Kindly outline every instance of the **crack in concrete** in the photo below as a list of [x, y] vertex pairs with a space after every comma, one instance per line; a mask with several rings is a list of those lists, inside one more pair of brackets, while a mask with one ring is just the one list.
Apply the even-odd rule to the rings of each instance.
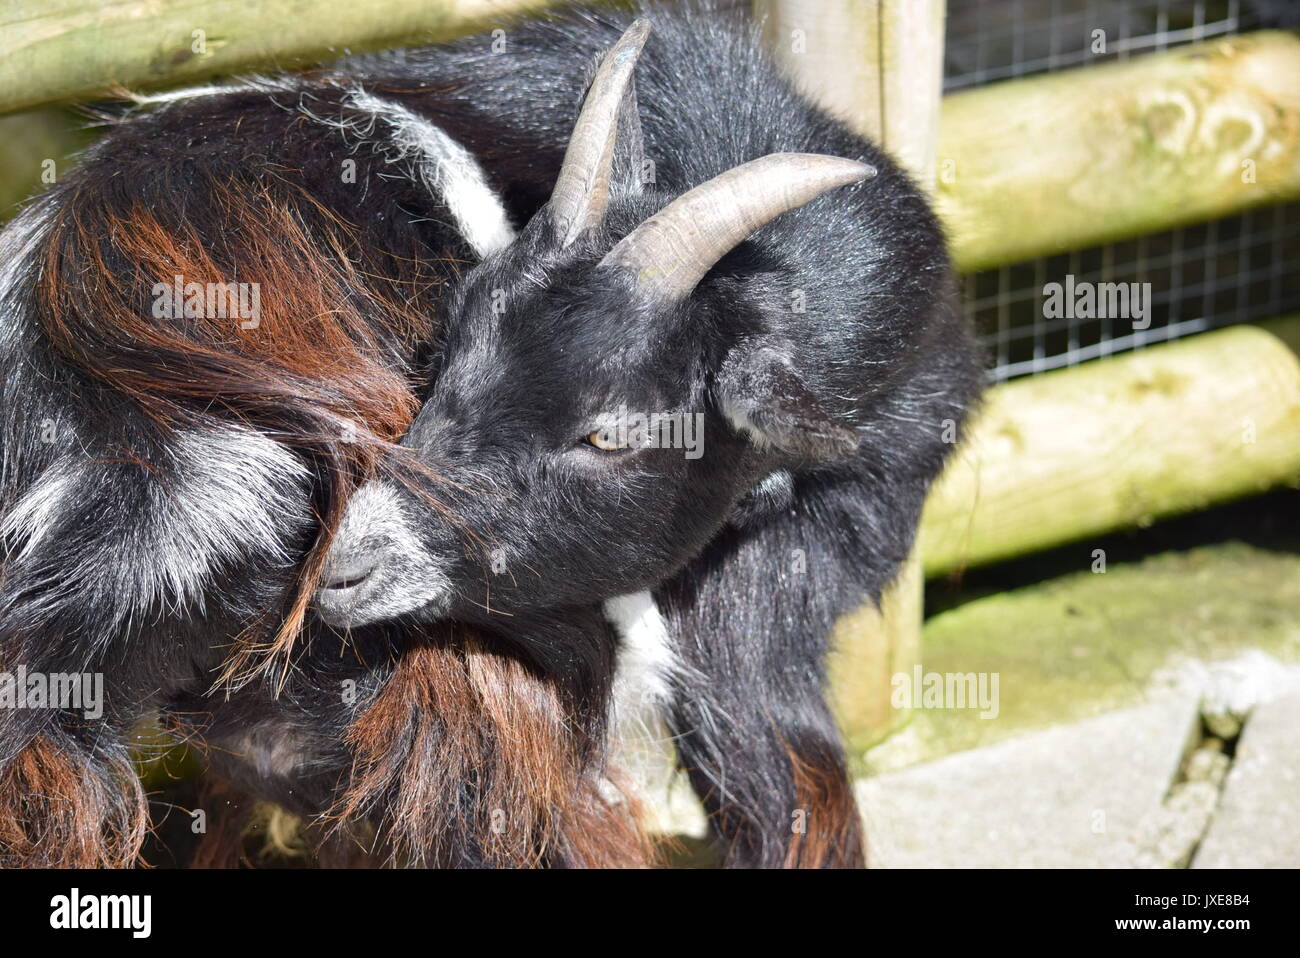
[[1249, 711], [1231, 714], [1218, 710], [1208, 701], [1202, 701], [1195, 727], [1191, 732], [1183, 758], [1158, 812], [1144, 823], [1139, 838], [1138, 866], [1145, 867], [1184, 869], [1189, 868], [1214, 819]]

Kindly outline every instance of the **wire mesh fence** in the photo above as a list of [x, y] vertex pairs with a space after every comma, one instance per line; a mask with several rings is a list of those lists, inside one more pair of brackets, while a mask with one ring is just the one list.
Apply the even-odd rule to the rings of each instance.
[[[1154, 235], [972, 274], [965, 277], [965, 310], [980, 332], [992, 362], [992, 376], [998, 380], [1042, 372], [1227, 325], [1270, 318], [1300, 308], [1300, 205], [1289, 203]], [[1055, 282], [1068, 289], [1071, 276], [1075, 284], [1146, 284], [1145, 315], [1138, 318], [1097, 317], [1046, 316], [1044, 289]]]
[[[1227, 325], [1271, 317], [1300, 308], [1300, 203], [1256, 210], [1207, 223], [972, 274], [965, 278], [965, 309], [981, 335], [992, 364], [990, 376], [996, 381], [1034, 374]], [[1001, 80], [1069, 68], [1080, 68], [1199, 41], [1275, 26], [1296, 8], [1269, 0], [1154, 0], [1146, 3], [1109, 0], [948, 0], [945, 89], [951, 92]], [[1045, 309], [1045, 288], [1069, 284], [1147, 284], [1146, 314], [1139, 318], [1061, 316]], [[1096, 30], [1104, 32], [1104, 52], [1096, 52]]]
[[[1276, 4], [1232, 0], [1013, 0], [948, 0], [947, 38], [945, 48], [945, 91], [951, 92], [1005, 79], [1125, 59], [1135, 53], [1153, 52], [1184, 44], [1262, 28], [1276, 19]], [[1105, 40], [1104, 52], [1097, 52], [1097, 30]]]

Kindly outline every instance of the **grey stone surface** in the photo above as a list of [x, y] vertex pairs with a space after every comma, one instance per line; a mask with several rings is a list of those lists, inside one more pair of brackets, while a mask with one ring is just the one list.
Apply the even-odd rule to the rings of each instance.
[[[868, 857], [874, 867], [1152, 867], [1177, 863], [1162, 859], [1162, 847], [1171, 843], [1152, 836], [1168, 835], [1170, 810], [1164, 804], [1199, 727], [1198, 696], [1173, 693], [1145, 705], [1030, 734], [861, 781], [857, 790], [868, 832]], [[1187, 853], [1183, 842], [1172, 842], [1177, 851], [1163, 853], [1167, 858]]]
[[1196, 868], [1264, 867], [1300, 868], [1300, 693], [1256, 706], [1247, 720], [1213, 820], [1191, 864]]

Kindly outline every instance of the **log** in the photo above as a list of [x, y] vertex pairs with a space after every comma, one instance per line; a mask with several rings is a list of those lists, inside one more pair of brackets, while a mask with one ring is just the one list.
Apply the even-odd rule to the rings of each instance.
[[994, 387], [963, 446], [931, 494], [922, 517], [921, 540], [926, 575], [934, 576], [1156, 521], [1300, 480], [1300, 315], [1256, 325], [1242, 325]]
[[493, 19], [543, 6], [542, 0], [216, 0], [10, 0], [0, 11], [0, 113], [43, 102], [92, 96], [114, 87], [143, 88], [190, 83], [219, 75], [277, 66], [290, 67], [413, 42], [442, 40], [482, 28]]
[[1251, 207], [1300, 198], [1300, 36], [1263, 31], [1096, 67], [994, 84], [945, 98], [939, 135], [937, 207], [949, 233], [954, 257], [962, 270], [969, 272], [1169, 229], [1179, 225], [1226, 216]]

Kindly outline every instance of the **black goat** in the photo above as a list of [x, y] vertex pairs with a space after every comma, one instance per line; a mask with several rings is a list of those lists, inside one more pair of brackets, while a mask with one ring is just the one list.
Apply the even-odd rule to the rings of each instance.
[[[432, 393], [401, 444], [417, 453], [443, 480], [420, 496], [393, 482], [373, 482], [356, 493], [336, 537], [318, 607], [329, 622], [356, 626], [400, 615], [489, 623], [537, 608], [559, 609], [605, 599], [625, 638], [656, 670], [680, 753], [732, 864], [857, 863], [859, 838], [843, 758], [823, 690], [825, 643], [836, 617], [879, 596], [909, 551], [925, 492], [950, 450], [978, 381], [970, 336], [959, 320], [943, 237], [921, 194], [885, 155], [801, 99], [756, 50], [750, 32], [684, 14], [635, 23], [606, 60], [576, 126], [553, 196], [510, 246], [489, 255], [454, 290]], [[380, 88], [456, 90], [455, 77], [474, 77], [463, 95], [505, 107], [524, 129], [526, 108], [557, 117], [575, 91], [554, 81], [513, 94], [522, 58], [526, 78], [574, 76], [566, 61], [610, 43], [627, 20], [594, 16], [526, 27], [511, 37], [512, 56], [413, 54], [377, 69]], [[801, 811], [809, 816], [807, 837], [791, 841]], [[631, 77], [643, 44], [638, 97]], [[552, 154], [562, 138], [544, 125]]]
[[[304, 614], [325, 539], [359, 477], [388, 465], [390, 445], [410, 423], [435, 341], [442, 292], [466, 266], [513, 234], [482, 168], [451, 135], [478, 120], [451, 107], [421, 115], [374, 96], [354, 74], [288, 78], [156, 97], [157, 111], [120, 121], [67, 178], [28, 208], [0, 236], [0, 556], [0, 682], [93, 674], [103, 678], [102, 700], [94, 710], [59, 708], [60, 701], [12, 696], [0, 713], [0, 865], [123, 865], [135, 860], [146, 825], [146, 804], [127, 754], [130, 729], [153, 712], [181, 736], [206, 742], [216, 774], [324, 823], [366, 818], [380, 830], [381, 849], [404, 861], [462, 865], [623, 864], [644, 861], [629, 804], [611, 801], [603, 767], [604, 720], [616, 642], [599, 614], [521, 618], [496, 631], [443, 625], [361, 630], [341, 640]], [[524, 662], [518, 647], [531, 641], [542, 651]]]

